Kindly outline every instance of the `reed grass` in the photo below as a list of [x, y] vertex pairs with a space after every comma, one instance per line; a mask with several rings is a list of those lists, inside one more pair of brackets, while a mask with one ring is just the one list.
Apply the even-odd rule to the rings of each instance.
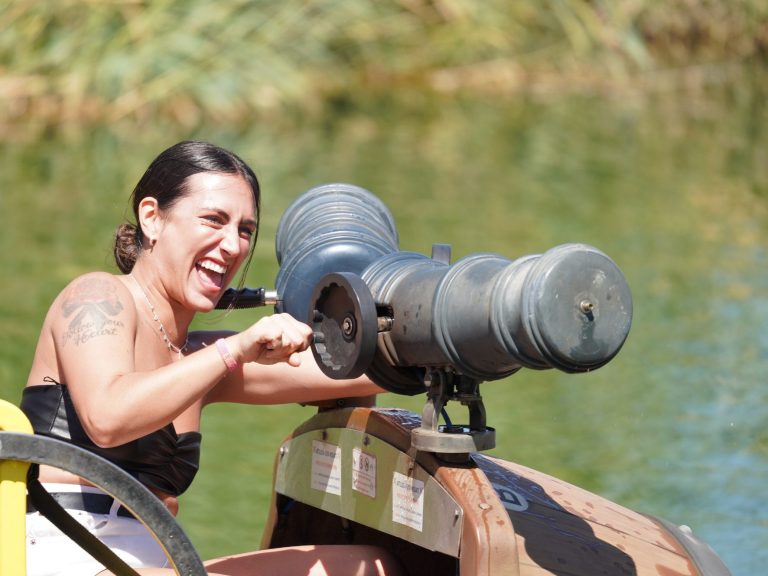
[[475, 91], [502, 93], [538, 90], [603, 89], [652, 77], [660, 71], [711, 68], [749, 60], [764, 61], [768, 47], [768, 5], [760, 0], [544, 0], [540, 2], [497, 0], [357, 0], [351, 3], [338, 0], [58, 0], [12, 0], [0, 9], [0, 128], [20, 123], [113, 122], [127, 117], [144, 123], [159, 118], [193, 126], [201, 121], [235, 123], [296, 108], [312, 110], [341, 95], [368, 90], [417, 89], [438, 92]]

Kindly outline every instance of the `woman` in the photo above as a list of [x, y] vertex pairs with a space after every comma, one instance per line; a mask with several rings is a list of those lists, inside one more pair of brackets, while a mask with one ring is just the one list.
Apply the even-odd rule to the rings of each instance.
[[[259, 217], [259, 185], [253, 172], [237, 155], [205, 142], [182, 142], [161, 153], [148, 168], [132, 194], [136, 225], [121, 224], [116, 235], [115, 257], [123, 276], [96, 271], [76, 278], [56, 298], [45, 319], [21, 405], [37, 432], [68, 440], [110, 459], [147, 486], [175, 514], [178, 509], [177, 497], [190, 485], [199, 463], [201, 411], [213, 401], [261, 404], [318, 401], [322, 399], [371, 395], [381, 391], [368, 380], [334, 381], [321, 374], [308, 350], [311, 334], [309, 327], [284, 314], [263, 318], [242, 332], [192, 332], [188, 329], [197, 312], [210, 312], [242, 266], [244, 278], [257, 236]], [[164, 566], [165, 556], [140, 523], [122, 512], [114, 502], [108, 510], [80, 503], [70, 512], [135, 566]], [[103, 568], [60, 537], [37, 512], [28, 515], [28, 574], [60, 574], [63, 566], [74, 574], [96, 574]], [[77, 496], [98, 491], [70, 473], [42, 466], [39, 480], [63, 502], [99, 500]]]

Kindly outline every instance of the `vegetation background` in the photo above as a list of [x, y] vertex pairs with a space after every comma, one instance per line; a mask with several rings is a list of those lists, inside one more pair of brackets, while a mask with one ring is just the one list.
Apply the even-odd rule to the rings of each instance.
[[140, 124], [161, 121], [192, 127], [205, 123], [243, 123], [265, 118], [275, 119], [298, 111], [315, 113], [362, 93], [418, 90], [442, 94], [465, 92], [504, 96], [520, 93], [542, 95], [567, 92], [620, 93], [629, 89], [666, 90], [680, 83], [699, 85], [727, 81], [734, 68], [747, 60], [764, 62], [768, 48], [768, 4], [760, 0], [552, 0], [509, 2], [505, 0], [356, 0], [223, 0], [103, 0], [12, 0], [0, 8], [0, 131], [9, 137], [20, 129], [67, 125], [81, 128], [92, 122], [115, 122], [129, 118]]
[[[451, 241], [456, 257], [475, 250], [530, 253], [576, 237], [619, 255], [637, 304], [632, 336], [619, 358], [575, 387], [554, 371], [516, 376], [514, 387], [489, 385], [483, 395], [500, 439], [499, 453], [643, 511], [691, 524], [726, 559], [735, 576], [753, 576], [768, 563], [768, 430], [768, 392], [765, 387], [768, 347], [762, 328], [768, 320], [768, 112], [768, 3], [761, 0], [216, 0], [10, 0], [0, 5], [0, 252], [6, 273], [0, 284], [0, 397], [16, 400], [24, 383], [42, 319], [52, 298], [73, 276], [95, 268], [108, 269], [111, 234], [126, 211], [128, 193], [150, 160], [167, 145], [187, 137], [209, 138], [253, 159], [264, 188], [265, 213], [249, 285], [266, 284], [277, 269], [270, 243], [281, 211], [296, 193], [332, 177], [380, 190], [395, 214], [404, 249], [428, 253], [430, 241]], [[183, 498], [180, 520], [205, 558], [257, 547], [269, 497], [272, 461], [279, 441], [310, 413], [309, 408], [214, 406], [204, 421], [203, 467], [192, 489]], [[420, 409], [421, 399], [383, 398], [380, 404]], [[235, 327], [253, 320], [252, 314], [233, 314], [224, 320]]]

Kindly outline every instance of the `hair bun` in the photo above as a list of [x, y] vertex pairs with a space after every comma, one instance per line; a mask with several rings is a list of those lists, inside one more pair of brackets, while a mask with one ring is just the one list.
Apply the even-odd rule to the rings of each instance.
[[118, 267], [122, 272], [126, 274], [130, 273], [138, 257], [140, 250], [139, 241], [137, 235], [138, 229], [134, 224], [128, 223], [123, 223], [118, 226], [115, 236], [114, 253], [115, 260]]

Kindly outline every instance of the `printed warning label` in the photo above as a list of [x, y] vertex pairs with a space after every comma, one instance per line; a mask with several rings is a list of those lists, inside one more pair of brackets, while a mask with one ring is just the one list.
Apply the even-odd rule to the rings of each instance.
[[341, 449], [335, 445], [319, 441], [313, 441], [312, 446], [311, 483], [311, 488], [332, 494], [341, 495]]
[[376, 498], [376, 457], [364, 452], [359, 448], [354, 448], [352, 454], [352, 488], [372, 498]]
[[396, 472], [394, 473], [392, 484], [392, 490], [393, 522], [399, 523], [415, 529], [419, 531], [423, 531], [424, 497], [424, 482]]

